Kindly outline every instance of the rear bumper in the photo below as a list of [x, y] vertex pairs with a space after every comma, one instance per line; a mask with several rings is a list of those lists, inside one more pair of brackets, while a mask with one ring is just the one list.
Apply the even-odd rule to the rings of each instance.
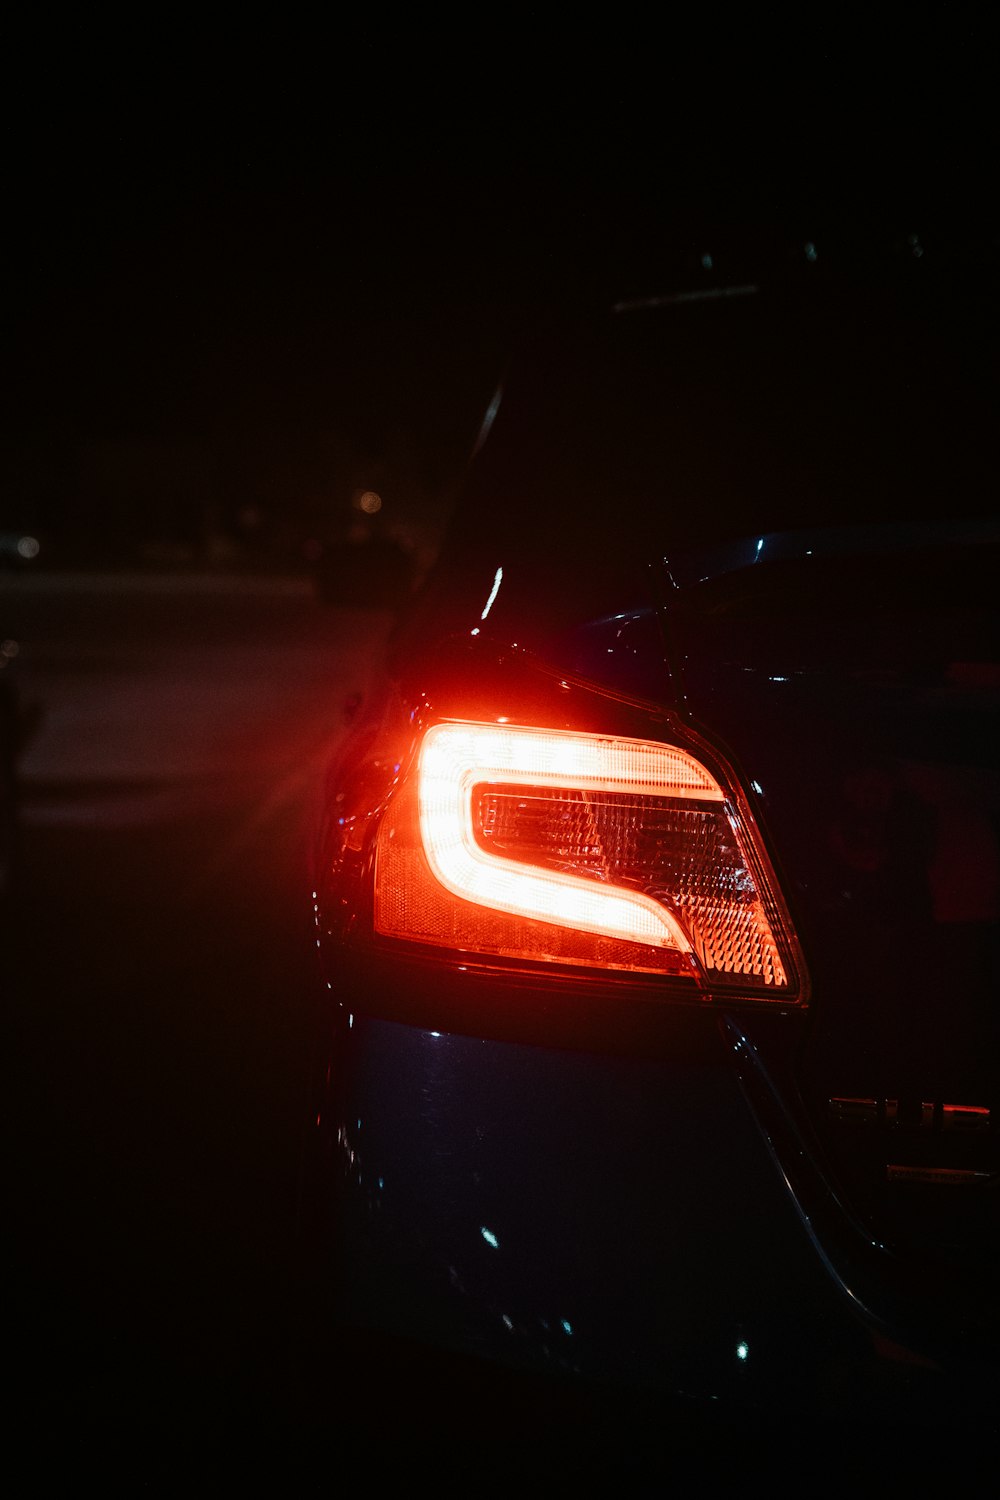
[[[317, 1330], [325, 1328], [347, 1354], [341, 1365], [357, 1394], [403, 1380], [399, 1398], [413, 1412], [446, 1403], [489, 1421], [502, 1410], [507, 1425], [549, 1409], [588, 1426], [596, 1408], [642, 1422], [654, 1411], [686, 1433], [720, 1421], [770, 1425], [778, 1414], [807, 1432], [845, 1424], [962, 1429], [972, 1441], [991, 1418], [997, 1384], [988, 1367], [957, 1356], [950, 1367], [921, 1355], [872, 1315], [820, 1245], [741, 1083], [715, 1016], [689, 1013], [657, 1049], [610, 1052], [498, 1039], [378, 1016], [378, 984], [331, 996], [306, 1191], [307, 1216], [316, 1229]], [[476, 1392], [491, 1391], [488, 1418]]]

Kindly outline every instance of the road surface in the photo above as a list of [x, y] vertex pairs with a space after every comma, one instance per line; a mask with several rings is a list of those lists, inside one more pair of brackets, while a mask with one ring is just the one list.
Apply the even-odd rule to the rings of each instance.
[[296, 1295], [292, 1233], [313, 979], [308, 856], [322, 768], [345, 725], [344, 700], [363, 689], [391, 621], [383, 611], [329, 609], [301, 579], [106, 577], [37, 574], [3, 583], [0, 634], [18, 642], [18, 685], [38, 721], [21, 757], [23, 856], [19, 889], [4, 940], [7, 1083], [9, 1307], [17, 1385], [13, 1425], [35, 1435], [40, 1480], [49, 1464], [120, 1455], [126, 1473], [155, 1472], [164, 1455], [227, 1453], [294, 1432]]

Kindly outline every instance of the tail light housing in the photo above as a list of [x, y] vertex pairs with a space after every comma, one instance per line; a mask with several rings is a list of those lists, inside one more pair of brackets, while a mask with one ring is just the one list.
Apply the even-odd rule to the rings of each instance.
[[428, 725], [382, 816], [375, 844], [374, 927], [379, 937], [527, 965], [559, 965], [662, 980], [678, 999], [746, 998], [789, 1006], [805, 999], [804, 966], [777, 880], [736, 779], [717, 761], [685, 744], [510, 724], [448, 720]]

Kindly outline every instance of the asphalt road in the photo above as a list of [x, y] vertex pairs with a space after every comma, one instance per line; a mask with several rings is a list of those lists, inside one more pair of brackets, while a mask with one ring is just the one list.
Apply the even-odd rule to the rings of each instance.
[[8, 1245], [7, 1320], [16, 1390], [7, 1407], [12, 1430], [31, 1443], [37, 1476], [96, 1464], [101, 1472], [156, 1475], [166, 1456], [201, 1463], [209, 1450], [230, 1473], [268, 1443], [297, 1445], [296, 1333], [302, 1313], [294, 1256], [295, 1189], [313, 987], [308, 860], [322, 767], [344, 727], [347, 694], [362, 690], [390, 621], [384, 612], [323, 607], [304, 580], [102, 578], [38, 575], [3, 585], [1, 635], [17, 640], [19, 689], [38, 720], [22, 755], [23, 847], [19, 886], [4, 936]]

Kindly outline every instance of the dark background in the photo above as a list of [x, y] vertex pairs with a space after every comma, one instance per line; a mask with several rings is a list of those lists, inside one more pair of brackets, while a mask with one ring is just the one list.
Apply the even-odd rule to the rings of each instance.
[[50, 565], [254, 559], [258, 565], [301, 566], [303, 546], [342, 527], [359, 486], [384, 493], [383, 521], [415, 544], [433, 539], [498, 365], [524, 319], [541, 306], [606, 287], [654, 290], [665, 268], [764, 233], [820, 241], [829, 233], [926, 234], [929, 220], [961, 226], [996, 215], [989, 159], [990, 31], [977, 12], [918, 23], [902, 16], [853, 26], [814, 12], [803, 24], [625, 15], [571, 26], [477, 15], [406, 32], [389, 16], [313, 26], [65, 22], [8, 37], [4, 107], [4, 394], [0, 417], [0, 486], [5, 528], [32, 531]]
[[[265, 1446], [280, 1468], [304, 1441], [327, 1478], [359, 1412], [296, 1385], [293, 1351], [306, 1320], [291, 1242], [313, 988], [307, 870], [323, 764], [387, 630], [386, 612], [323, 608], [308, 585], [309, 549], [349, 525], [358, 489], [378, 489], [385, 526], [421, 552], [432, 553], [484, 405], [511, 344], [547, 308], [624, 291], [644, 292], [748, 246], [873, 240], [996, 231], [991, 147], [992, 39], [978, 13], [925, 22], [772, 24], [708, 14], [700, 30], [669, 12], [558, 23], [482, 11], [402, 35], [394, 13], [304, 26], [295, 18], [209, 27], [204, 19], [43, 18], [4, 35], [1, 128], [3, 175], [0, 532], [37, 536], [39, 557], [2, 581], [0, 636], [34, 724], [20, 754], [22, 861], [2, 943], [12, 1265], [7, 1284], [17, 1398], [8, 1408], [39, 1477], [93, 1472], [145, 1482], [215, 1460], [217, 1474], [251, 1477]], [[410, 1394], [395, 1370], [396, 1408], [369, 1404], [380, 1452]]]

